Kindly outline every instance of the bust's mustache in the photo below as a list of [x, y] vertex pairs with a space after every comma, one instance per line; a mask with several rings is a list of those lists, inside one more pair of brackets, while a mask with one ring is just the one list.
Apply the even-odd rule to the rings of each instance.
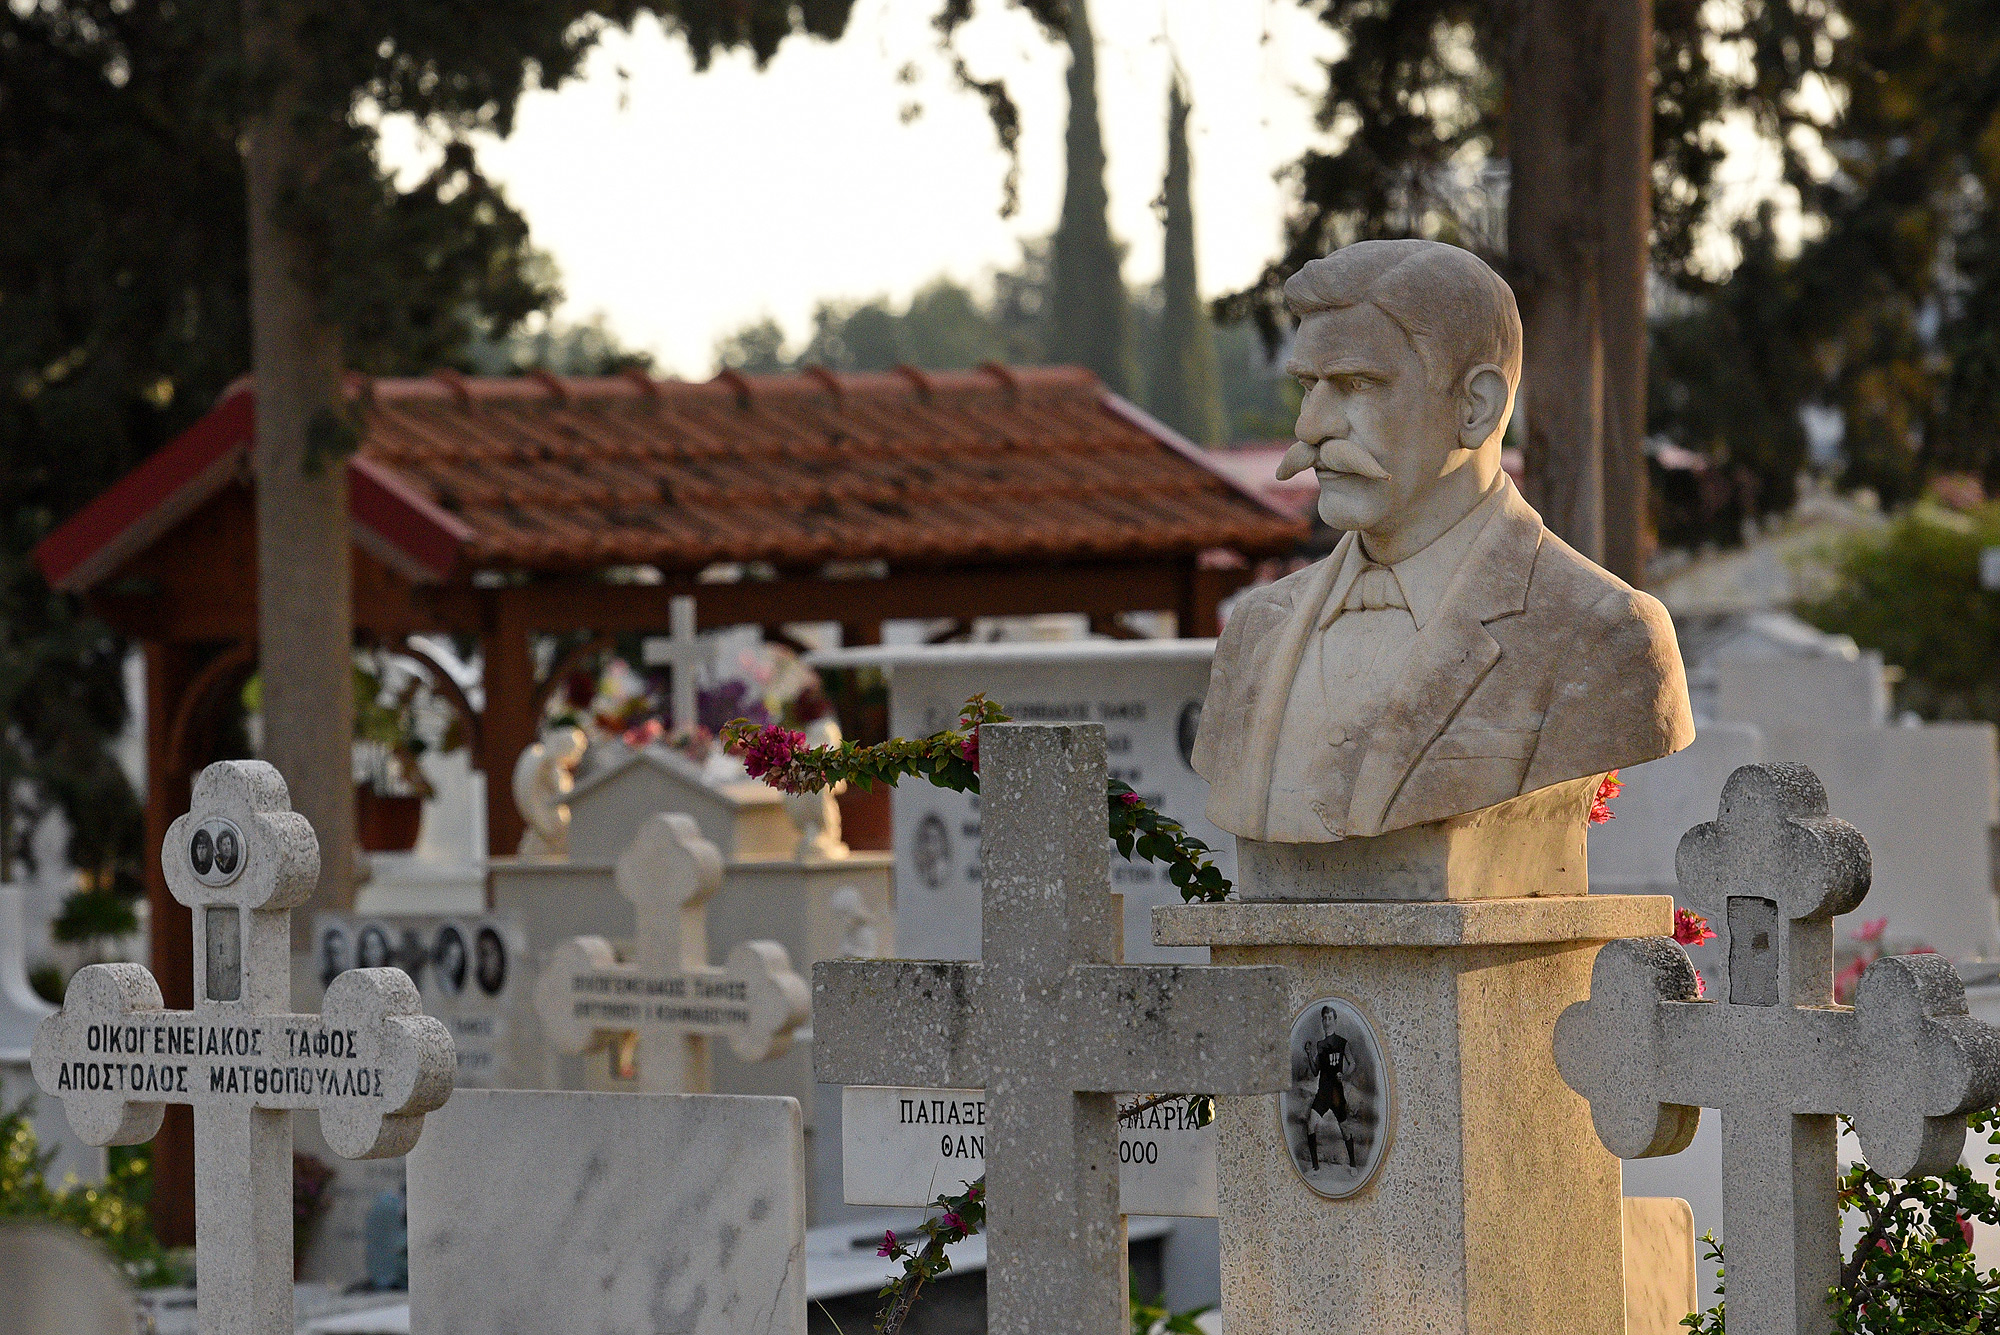
[[1286, 452], [1276, 470], [1276, 480], [1283, 481], [1309, 468], [1356, 475], [1375, 480], [1387, 480], [1391, 475], [1368, 451], [1353, 441], [1345, 438], [1333, 438], [1315, 445], [1296, 440]]

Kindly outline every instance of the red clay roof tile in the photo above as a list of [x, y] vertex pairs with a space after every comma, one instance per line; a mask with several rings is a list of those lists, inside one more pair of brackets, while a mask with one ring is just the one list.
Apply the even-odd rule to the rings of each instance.
[[377, 380], [359, 397], [365, 423], [361, 454], [467, 525], [466, 565], [565, 571], [634, 563], [687, 572], [718, 562], [764, 561], [784, 568], [872, 558], [919, 565], [1188, 554], [1219, 546], [1255, 556], [1289, 550], [1302, 528], [1166, 438], [1145, 429], [1084, 370], [1049, 368], [922, 374], [731, 376], [706, 384], [644, 381], [639, 377]]

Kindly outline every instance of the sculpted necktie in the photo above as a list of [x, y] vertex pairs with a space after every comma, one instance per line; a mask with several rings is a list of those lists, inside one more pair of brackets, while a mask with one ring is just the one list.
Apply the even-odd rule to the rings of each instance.
[[1342, 606], [1342, 611], [1376, 610], [1387, 608], [1407, 609], [1408, 605], [1403, 592], [1391, 569], [1380, 565], [1370, 564], [1360, 572], [1349, 589]]

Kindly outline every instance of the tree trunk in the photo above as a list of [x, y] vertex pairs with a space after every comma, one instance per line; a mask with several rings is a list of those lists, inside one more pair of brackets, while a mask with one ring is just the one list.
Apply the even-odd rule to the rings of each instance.
[[1508, 211], [1509, 267], [1521, 309], [1524, 331], [1525, 464], [1529, 498], [1555, 533], [1593, 561], [1604, 556], [1604, 475], [1602, 443], [1604, 363], [1599, 276], [1603, 255], [1598, 223], [1604, 156], [1598, 131], [1605, 8], [1622, 0], [1521, 0], [1508, 51], [1508, 131], [1511, 172]]
[[[247, 151], [253, 368], [256, 390], [255, 482], [258, 538], [259, 657], [263, 704], [263, 754], [284, 775], [294, 809], [307, 816], [318, 835], [322, 875], [313, 902], [292, 914], [294, 949], [304, 948], [314, 909], [348, 909], [353, 903], [354, 802], [351, 758], [353, 718], [351, 573], [345, 459], [339, 452], [342, 365], [338, 336], [321, 322], [308, 278], [307, 246], [285, 224], [283, 201], [292, 191], [307, 192], [323, 153], [304, 137], [321, 116], [300, 106], [300, 86], [308, 57], [296, 41], [295, 16], [283, 0], [247, 0], [244, 19], [251, 70], [267, 74], [272, 100], [248, 125]], [[314, 458], [308, 439], [317, 439], [327, 457]]]
[[1604, 29], [1605, 88], [1602, 105], [1603, 189], [1598, 211], [1603, 237], [1599, 292], [1603, 348], [1604, 565], [1631, 584], [1641, 585], [1655, 541], [1649, 506], [1645, 438], [1647, 403], [1647, 282], [1649, 249], [1654, 62], [1652, 0], [1623, 0], [1608, 7]]

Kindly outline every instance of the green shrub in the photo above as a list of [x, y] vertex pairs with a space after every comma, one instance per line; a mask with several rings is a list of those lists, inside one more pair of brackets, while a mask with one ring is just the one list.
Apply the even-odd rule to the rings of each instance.
[[1837, 554], [1838, 586], [1826, 597], [1799, 605], [1798, 615], [1823, 630], [1849, 634], [1864, 648], [1876, 649], [1907, 674], [1898, 688], [1898, 706], [1931, 720], [1980, 719], [2000, 723], [2000, 592], [1983, 591], [1978, 580], [1981, 550], [2000, 545], [2000, 502], [1958, 512], [1926, 500], [1877, 533], [1848, 540]]
[[150, 1157], [143, 1154], [114, 1152], [106, 1179], [93, 1185], [71, 1181], [51, 1188], [45, 1174], [54, 1151], [40, 1151], [30, 1117], [32, 1098], [10, 1108], [0, 1108], [0, 1220], [40, 1219], [73, 1228], [103, 1245], [137, 1287], [155, 1287], [182, 1282], [184, 1277], [152, 1230], [146, 1207], [151, 1185]]

